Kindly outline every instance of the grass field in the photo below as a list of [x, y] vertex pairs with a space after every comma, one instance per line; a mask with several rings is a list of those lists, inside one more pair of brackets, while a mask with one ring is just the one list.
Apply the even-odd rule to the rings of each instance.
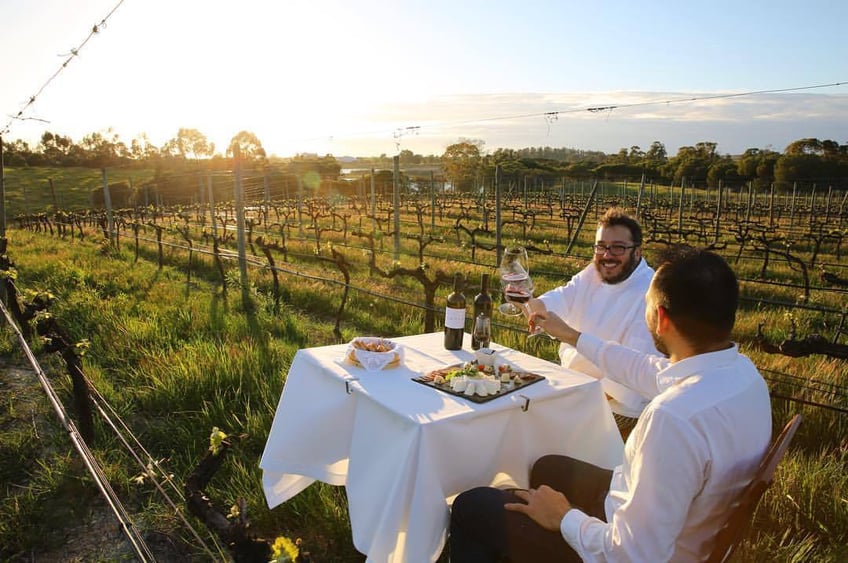
[[[6, 215], [10, 221], [19, 214], [48, 212], [57, 208], [65, 210], [75, 210], [91, 208], [91, 191], [103, 186], [103, 173], [98, 169], [74, 167], [64, 168], [33, 167], [23, 168], [8, 168], [4, 170], [6, 197]], [[150, 170], [112, 168], [106, 171], [107, 183], [128, 182], [137, 185], [153, 177], [154, 171]], [[52, 191], [50, 184], [51, 179], [53, 183]]]
[[[263, 537], [301, 537], [321, 561], [363, 561], [352, 546], [344, 490], [317, 483], [281, 507], [268, 511], [261, 490], [258, 463], [290, 362], [297, 349], [339, 342], [332, 329], [341, 294], [339, 285], [295, 275], [282, 275], [282, 306], [276, 311], [268, 271], [250, 268], [246, 302], [238, 291], [222, 292], [220, 277], [209, 258], [195, 254], [189, 275], [186, 250], [169, 246], [160, 269], [155, 244], [143, 243], [137, 261], [129, 233], [124, 233], [120, 250], [104, 245], [95, 232], [82, 241], [15, 229], [9, 232], [9, 255], [17, 269], [17, 284], [22, 290], [49, 291], [58, 298], [50, 310], [75, 341], [87, 343], [83, 364], [86, 375], [157, 460], [181, 482], [204, 454], [213, 425], [238, 438], [208, 492], [224, 508], [244, 497], [254, 532]], [[848, 558], [848, 418], [831, 410], [774, 399], [775, 426], [779, 428], [797, 411], [806, 418], [756, 517], [755, 528], [737, 559], [741, 561], [840, 561]], [[22, 378], [4, 381], [8, 399], [3, 401], [0, 470], [6, 488], [0, 506], [0, 559], [16, 560], [61, 548], [74, 521], [81, 521], [100, 510], [95, 492], [66, 438], [37, 392], [24, 393]], [[159, 545], [166, 557], [206, 557], [148, 480], [136, 479], [141, 472], [100, 422], [93, 450], [114, 486], [149, 537], [169, 539]], [[735, 336], [759, 366], [844, 387], [848, 368], [845, 361], [816, 356], [793, 358], [756, 351], [750, 344], [761, 322], [771, 340], [781, 340], [788, 330], [787, 308], [744, 302]], [[328, 230], [324, 245], [292, 236], [285, 242], [298, 270], [339, 278], [332, 265], [303, 257], [327, 254], [328, 242], [353, 262], [352, 285], [367, 286], [374, 292], [420, 302], [421, 286], [409, 276], [386, 279], [368, 275], [367, 251], [343, 244]], [[424, 310], [353, 291], [342, 318], [342, 342], [360, 334], [404, 335], [423, 331]], [[484, 254], [472, 265], [468, 248], [455, 244], [448, 217], [440, 227], [444, 239], [428, 248], [427, 270], [463, 271], [473, 280], [492, 268]], [[586, 263], [584, 257], [539, 254], [533, 258], [541, 291], [561, 283]], [[811, 311], [792, 311], [800, 332], [833, 330], [835, 321]], [[55, 356], [42, 354], [40, 358], [65, 399], [70, 396], [69, 382]], [[548, 240], [560, 254], [566, 241], [553, 222], [536, 227], [538, 240]], [[11, 335], [5, 330], [0, 349], [7, 364], [25, 363]], [[524, 348], [524, 338], [504, 324], [496, 329], [499, 343]], [[416, 241], [404, 238], [400, 267], [417, 268]], [[815, 303], [838, 309], [844, 306], [844, 294], [813, 293]], [[754, 276], [759, 264], [742, 260], [736, 267], [741, 277]], [[758, 284], [743, 282], [744, 293], [769, 292]], [[777, 264], [772, 275], [794, 277], [788, 266]], [[551, 347], [532, 351], [552, 360], [556, 351]], [[378, 262], [388, 269], [392, 259], [388, 251]], [[438, 291], [439, 308], [449, 288]], [[229, 282], [239, 278], [230, 264]], [[648, 258], [660, 247], [647, 245]], [[836, 404], [848, 408], [844, 395]]]

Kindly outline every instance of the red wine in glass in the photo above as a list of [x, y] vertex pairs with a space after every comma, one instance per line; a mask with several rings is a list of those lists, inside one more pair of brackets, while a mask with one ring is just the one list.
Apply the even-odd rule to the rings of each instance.
[[517, 290], [507, 289], [505, 292], [505, 297], [507, 301], [517, 303], [524, 304], [528, 302], [531, 298], [531, 294], [525, 291], [521, 290]]
[[[531, 294], [527, 291], [529, 284], [532, 284], [526, 271], [522, 270], [521, 271], [504, 273], [501, 277], [501, 283], [504, 296], [506, 302], [498, 309], [504, 314], [511, 316], [516, 316], [522, 314], [522, 310], [513, 303], [525, 303], [529, 301]], [[517, 295], [519, 299], [513, 299], [511, 295]]]

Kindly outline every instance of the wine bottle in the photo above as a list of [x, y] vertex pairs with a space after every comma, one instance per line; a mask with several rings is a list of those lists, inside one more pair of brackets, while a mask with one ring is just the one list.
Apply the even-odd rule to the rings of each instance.
[[[491, 319], [493, 311], [493, 300], [489, 292], [489, 286], [490, 274], [484, 273], [481, 278], [480, 292], [475, 297], [473, 303], [473, 317], [476, 321], [481, 313], [486, 317]], [[481, 343], [472, 332], [472, 339], [471, 346], [475, 351], [481, 347]], [[483, 345], [488, 347], [488, 342]]]
[[462, 274], [455, 274], [454, 287], [453, 291], [447, 298], [447, 303], [445, 312], [444, 335], [444, 345], [447, 350], [458, 350], [462, 348], [465, 324], [466, 310], [466, 299], [462, 292]]

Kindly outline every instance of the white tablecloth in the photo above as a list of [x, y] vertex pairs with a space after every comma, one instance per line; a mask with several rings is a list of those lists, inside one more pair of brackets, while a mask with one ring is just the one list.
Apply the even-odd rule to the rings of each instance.
[[[449, 501], [460, 492], [481, 485], [527, 486], [530, 465], [543, 454], [566, 454], [609, 469], [621, 462], [623, 445], [598, 380], [522, 353], [493, 345], [506, 360], [521, 369], [542, 375], [547, 379], [480, 405], [412, 381], [412, 377], [472, 358], [471, 350], [445, 351], [442, 332], [393, 339], [404, 347], [404, 365], [375, 373], [341, 363], [346, 344], [299, 350], [292, 363], [260, 464], [265, 496], [271, 509], [296, 495], [315, 480], [346, 486], [354, 546], [373, 562], [415, 562], [436, 561], [444, 545], [449, 517]], [[523, 412], [524, 397], [530, 398], [529, 408]]]

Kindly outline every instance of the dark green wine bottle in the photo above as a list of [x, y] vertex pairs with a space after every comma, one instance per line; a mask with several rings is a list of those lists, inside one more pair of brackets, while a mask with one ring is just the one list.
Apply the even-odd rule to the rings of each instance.
[[454, 281], [454, 288], [452, 293], [448, 295], [445, 313], [444, 334], [444, 345], [447, 350], [458, 350], [462, 348], [465, 324], [466, 310], [466, 299], [462, 291], [462, 274], [456, 274]]
[[[481, 279], [480, 293], [475, 296], [473, 303], [473, 318], [476, 320], [482, 312], [488, 319], [492, 319], [493, 307], [493, 300], [489, 292], [490, 273], [483, 273]], [[481, 347], [481, 344], [472, 332], [472, 340], [471, 345], [472, 349], [477, 350]], [[484, 344], [488, 347], [488, 342]]]

